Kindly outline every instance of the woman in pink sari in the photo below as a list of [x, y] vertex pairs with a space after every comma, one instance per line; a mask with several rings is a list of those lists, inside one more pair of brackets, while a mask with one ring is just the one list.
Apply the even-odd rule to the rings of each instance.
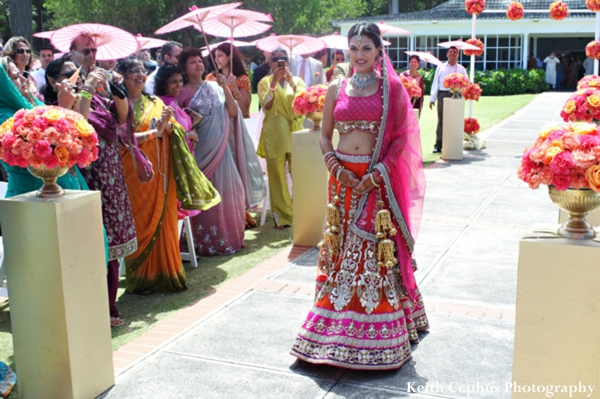
[[[319, 256], [316, 301], [305, 320], [290, 353], [307, 362], [353, 369], [376, 370], [398, 369], [411, 358], [411, 344], [419, 341], [417, 331], [427, 330], [429, 326], [422, 299], [414, 280], [412, 254], [421, 216], [425, 185], [422, 165], [419, 128], [408, 95], [383, 49], [378, 25], [371, 23], [361, 23], [352, 27], [348, 34], [351, 64], [356, 71], [351, 78], [339, 79], [331, 83], [326, 94], [321, 139], [321, 148], [330, 174], [328, 215]], [[334, 150], [332, 139], [334, 127], [341, 133], [338, 148]]]

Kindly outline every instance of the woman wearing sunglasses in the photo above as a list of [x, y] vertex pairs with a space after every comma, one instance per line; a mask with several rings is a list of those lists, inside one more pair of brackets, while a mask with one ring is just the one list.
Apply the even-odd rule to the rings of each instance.
[[271, 53], [271, 69], [273, 73], [260, 81], [258, 87], [258, 95], [259, 101], [265, 115], [257, 152], [258, 155], [266, 159], [270, 193], [270, 202], [276, 229], [283, 229], [292, 225], [292, 203], [286, 177], [286, 163], [291, 173], [291, 132], [304, 129], [302, 124], [304, 117], [294, 113], [292, 106], [295, 94], [306, 87], [302, 79], [298, 77], [293, 77], [288, 67], [289, 59], [286, 50], [278, 49]]
[[[103, 224], [108, 235], [108, 289], [111, 326], [115, 327], [125, 323], [115, 305], [119, 278], [119, 259], [133, 253], [137, 248], [136, 232], [120, 154], [120, 139], [117, 133], [118, 123], [126, 122], [128, 113], [128, 102], [115, 96], [114, 101], [109, 101], [96, 93], [96, 88], [104, 86], [105, 76], [100, 70], [89, 73], [84, 83], [79, 76], [77, 84], [74, 88], [70, 80], [78, 69], [68, 56], [53, 61], [47, 66], [46, 73], [47, 83], [43, 90], [45, 100], [48, 105], [57, 105], [75, 110], [86, 117], [97, 133], [99, 142], [97, 160], [88, 167], [80, 170], [90, 189], [101, 191]], [[122, 79], [119, 74], [112, 74], [118, 81]]]
[[3, 55], [11, 58], [18, 69], [20, 74], [26, 78], [26, 82], [24, 84], [24, 88], [28, 91], [28, 96], [32, 96], [42, 100], [42, 98], [39, 94], [38, 86], [34, 79], [29, 75], [33, 61], [32, 51], [29, 42], [24, 37], [16, 36], [10, 39], [6, 44], [3, 50]]

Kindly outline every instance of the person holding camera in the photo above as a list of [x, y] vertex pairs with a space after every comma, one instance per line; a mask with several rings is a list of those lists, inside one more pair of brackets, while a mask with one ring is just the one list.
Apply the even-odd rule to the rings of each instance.
[[304, 116], [294, 113], [292, 103], [297, 92], [306, 88], [304, 81], [298, 77], [294, 77], [288, 68], [289, 60], [287, 52], [283, 49], [277, 49], [271, 53], [271, 68], [273, 73], [259, 81], [258, 92], [259, 101], [265, 115], [257, 152], [260, 157], [266, 158], [270, 192], [270, 202], [276, 228], [281, 229], [292, 225], [292, 203], [286, 177], [286, 163], [291, 174], [291, 132], [301, 130]]

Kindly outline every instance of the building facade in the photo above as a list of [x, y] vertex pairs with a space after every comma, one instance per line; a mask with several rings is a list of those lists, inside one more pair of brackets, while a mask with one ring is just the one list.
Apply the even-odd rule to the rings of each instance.
[[[584, 0], [565, 0], [569, 7], [569, 16], [561, 21], [552, 20], [549, 16], [548, 9], [553, 0], [520, 0], [525, 9], [525, 15], [521, 20], [511, 21], [506, 16], [506, 9], [512, 0], [486, 0], [486, 10], [476, 18], [476, 36], [485, 43], [485, 51], [482, 57], [478, 57], [475, 64], [477, 69], [526, 68], [529, 54], [533, 54], [542, 60], [552, 52], [559, 54], [567, 54], [581, 61], [585, 60], [585, 47], [589, 41], [594, 40], [595, 14], [587, 9]], [[344, 36], [353, 24], [362, 21], [381, 22], [413, 32], [408, 36], [385, 36], [392, 43], [387, 52], [397, 68], [407, 68], [408, 58], [404, 51], [408, 50], [430, 52], [441, 60], [445, 60], [445, 49], [436, 46], [440, 42], [460, 39], [466, 40], [471, 38], [472, 18], [465, 10], [464, 0], [451, 0], [430, 10], [400, 14], [392, 14], [356, 19], [338, 20], [332, 21], [333, 26], [339, 28]], [[461, 51], [460, 62], [465, 65], [470, 63], [470, 57], [463, 56]]]

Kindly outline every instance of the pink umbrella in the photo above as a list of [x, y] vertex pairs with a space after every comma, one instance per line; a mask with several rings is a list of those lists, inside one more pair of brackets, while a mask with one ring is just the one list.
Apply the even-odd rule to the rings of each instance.
[[141, 34], [137, 34], [136, 39], [138, 41], [140, 50], [143, 49], [148, 49], [160, 47], [165, 43], [168, 41], [159, 39], [146, 37], [141, 36]]
[[273, 20], [270, 14], [265, 14], [249, 10], [239, 9], [230, 9], [214, 17], [207, 19], [203, 22], [203, 32], [214, 36], [231, 38], [253, 36], [263, 33], [272, 27], [262, 22], [272, 22]]
[[[218, 46], [224, 43], [231, 43], [236, 47], [244, 47], [255, 46], [255, 44], [249, 42], [234, 40], [228, 40], [219, 42], [215, 43], [212, 43], [213, 48]], [[204, 57], [208, 56], [208, 54], [209, 50], [208, 50], [207, 46], [205, 46], [201, 48], [202, 52], [202, 56]]]
[[[208, 47], [208, 41], [203, 28], [203, 24], [205, 20], [215, 17], [221, 13], [237, 7], [243, 3], [238, 2], [236, 3], [232, 3], [202, 8], [194, 6], [190, 8], [190, 12], [180, 17], [157, 30], [154, 34], [164, 34], [186, 28], [190, 26], [194, 26], [202, 32], [206, 44]], [[217, 68], [216, 63], [210, 53], [215, 71]]]
[[461, 39], [453, 41], [443, 42], [438, 43], [438, 46], [445, 48], [449, 48], [454, 46], [460, 50], [479, 50], [479, 46], [478, 48], [477, 46], [464, 42]]
[[335, 32], [331, 35], [319, 37], [325, 44], [327, 48], [331, 48], [344, 50], [348, 50], [348, 40], [346, 36], [339, 35], [339, 32]]
[[90, 23], [81, 24], [73, 25], [58, 29], [51, 37], [51, 41], [55, 48], [63, 52], [70, 51], [70, 47], [73, 40], [80, 35], [84, 34], [91, 37], [98, 49], [96, 60], [113, 60], [126, 57], [138, 51], [138, 43], [135, 37], [131, 34], [119, 28], [107, 25]]
[[46, 31], [42, 32], [34, 33], [33, 36], [39, 38], [46, 39], [50, 39], [54, 33], [56, 31]]
[[381, 35], [410, 35], [413, 33], [412, 32], [393, 26], [386, 24], [383, 20], [379, 22], [378, 26], [381, 32]]
[[271, 35], [271, 36], [261, 39], [256, 42], [257, 47], [262, 50], [271, 52], [279, 48], [284, 48], [288, 50], [291, 58], [292, 54], [300, 55], [314, 53], [321, 50], [326, 47], [325, 43], [320, 39], [308, 36], [294, 35]]
[[420, 57], [420, 58], [428, 63], [430, 63], [436, 65], [441, 65], [444, 63], [441, 61], [433, 55], [429, 53], [417, 51], [405, 51], [405, 53], [409, 55], [416, 55]]

